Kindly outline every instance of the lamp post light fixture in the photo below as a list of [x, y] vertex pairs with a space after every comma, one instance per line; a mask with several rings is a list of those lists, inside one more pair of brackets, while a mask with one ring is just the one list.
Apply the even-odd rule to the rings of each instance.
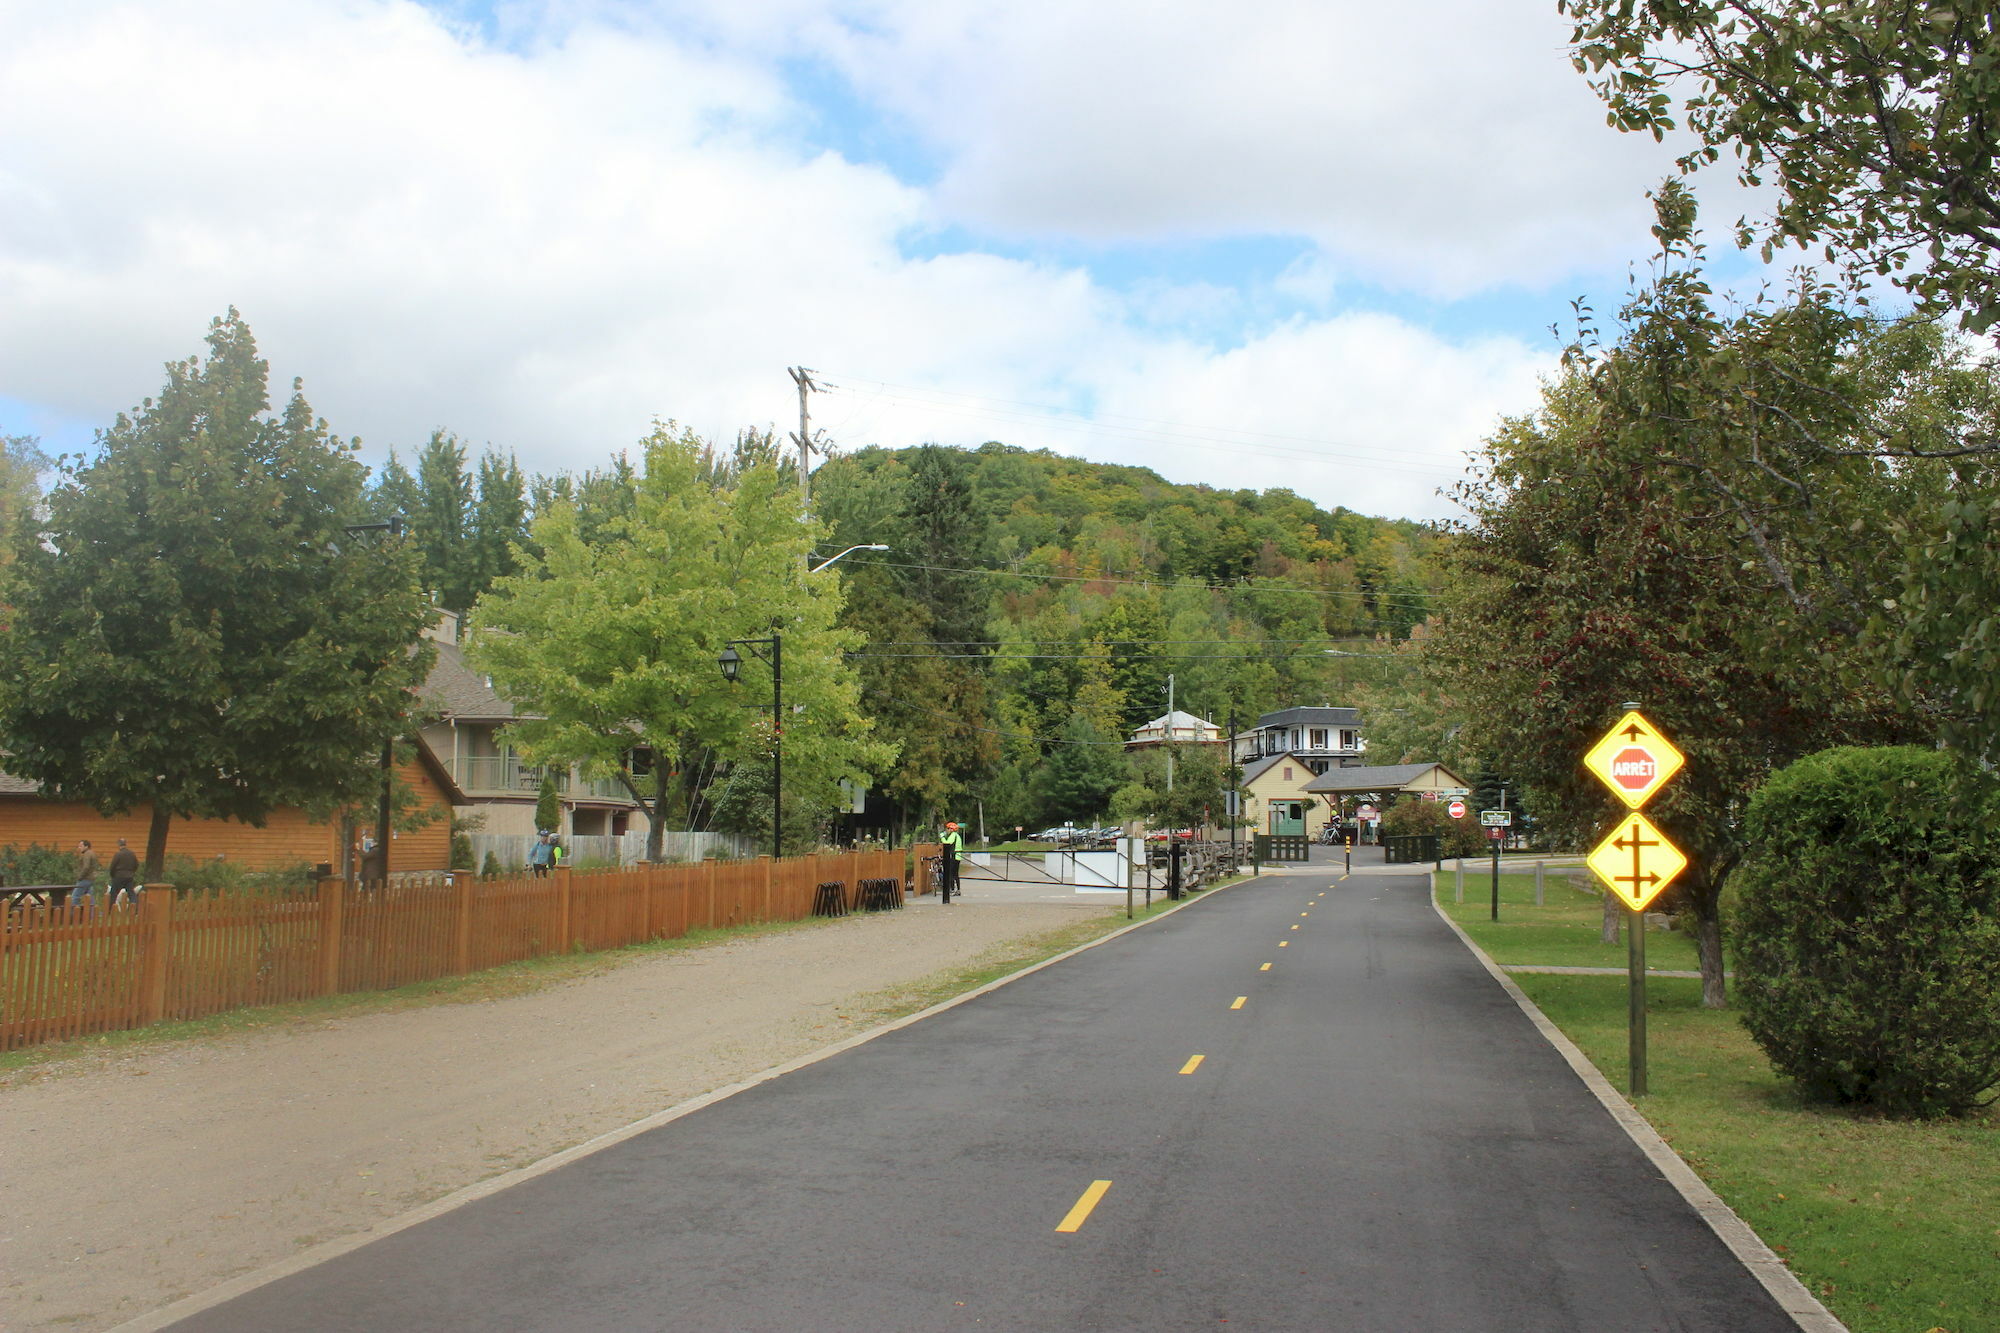
[[821, 572], [847, 555], [857, 550], [876, 551], [886, 551], [890, 549], [886, 544], [866, 544], [851, 546], [818, 565], [810, 567], [808, 573], [816, 573]]
[[[773, 770], [771, 795], [773, 803], [771, 856], [775, 859], [781, 856], [782, 726], [782, 637], [775, 625], [769, 638], [729, 641], [717, 659], [723, 678], [733, 684], [738, 682], [743, 656], [736, 650], [739, 645], [750, 649], [751, 655], [770, 662], [772, 669]], [[757, 650], [757, 645], [768, 645], [770, 650], [768, 658]]]
[[[390, 849], [394, 740], [392, 734], [385, 742], [380, 759], [382, 782], [378, 803], [376, 837], [380, 882], [386, 892], [390, 863]], [[404, 519], [399, 513], [384, 521], [346, 525], [342, 528], [346, 533], [383, 532], [392, 537], [401, 537], [404, 531]], [[367, 868], [365, 864], [357, 868], [363, 883], [367, 883]]]

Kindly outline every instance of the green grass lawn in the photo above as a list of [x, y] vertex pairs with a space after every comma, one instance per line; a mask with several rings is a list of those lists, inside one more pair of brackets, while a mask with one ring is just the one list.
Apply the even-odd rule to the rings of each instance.
[[[1957, 1122], [1901, 1123], [1802, 1104], [1771, 1070], [1732, 1012], [1702, 1009], [1697, 981], [1655, 977], [1648, 984], [1649, 1094], [1635, 1103], [1663, 1136], [1855, 1333], [1980, 1333], [2000, 1329], [2000, 1113], [1993, 1109]], [[1438, 880], [1440, 902], [1497, 961], [1568, 964], [1577, 958], [1576, 923], [1585, 918], [1594, 941], [1598, 906], [1569, 890], [1559, 898], [1551, 878], [1546, 908], [1533, 907], [1531, 875], [1523, 893], [1503, 876], [1502, 922], [1487, 921], [1485, 897], [1456, 906], [1449, 871]], [[1522, 988], [1620, 1089], [1626, 1084], [1626, 983], [1619, 977], [1514, 974]], [[1649, 934], [1649, 962], [1659, 962], [1661, 932]], [[1613, 956], [1604, 965], [1622, 963], [1623, 947], [1597, 946]]]
[[[1467, 865], [1463, 904], [1456, 903], [1454, 872], [1449, 865], [1436, 879], [1440, 904], [1501, 964], [1626, 967], [1628, 947], [1622, 936], [1616, 944], [1601, 943], [1601, 897], [1596, 893], [1581, 892], [1569, 876], [1552, 870], [1545, 875], [1544, 907], [1535, 908], [1533, 872], [1500, 874], [1500, 922], [1491, 922], [1491, 874], [1485, 867], [1476, 873]], [[1677, 931], [1651, 930], [1647, 936], [1647, 965], [1651, 970], [1695, 970], [1698, 964], [1692, 939]]]

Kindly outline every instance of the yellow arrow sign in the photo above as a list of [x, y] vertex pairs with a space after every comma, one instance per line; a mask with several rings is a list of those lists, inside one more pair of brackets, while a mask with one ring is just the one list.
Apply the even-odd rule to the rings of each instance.
[[1585, 860], [1589, 868], [1616, 895], [1632, 909], [1641, 911], [1687, 867], [1688, 860], [1645, 816], [1635, 813], [1622, 817], [1609, 835], [1592, 850]]
[[1684, 756], [1637, 711], [1629, 711], [1585, 755], [1584, 765], [1632, 810], [1639, 809], [1684, 766]]

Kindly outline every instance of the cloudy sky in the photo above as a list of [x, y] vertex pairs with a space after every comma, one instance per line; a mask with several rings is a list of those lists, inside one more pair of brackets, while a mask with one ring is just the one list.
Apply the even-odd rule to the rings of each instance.
[[253, 326], [279, 384], [302, 375], [313, 406], [377, 460], [444, 427], [544, 471], [595, 465], [666, 417], [726, 438], [742, 425], [797, 426], [793, 364], [819, 373], [813, 420], [838, 445], [1004, 442], [1153, 467], [1173, 480], [1292, 490], [1373, 514], [1440, 516], [1465, 454], [1502, 414], [1529, 409], [1579, 295], [1609, 310], [1649, 251], [1644, 191], [1668, 170], [1667, 148], [1605, 128], [1602, 109], [1568, 65], [1554, 0], [1142, 0], [0, 0], [0, 429], [71, 448], [160, 385], [162, 362], [198, 351], [209, 318], [235, 304]]

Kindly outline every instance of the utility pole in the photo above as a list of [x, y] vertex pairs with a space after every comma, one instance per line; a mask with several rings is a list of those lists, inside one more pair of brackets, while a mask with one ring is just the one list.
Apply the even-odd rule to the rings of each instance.
[[787, 371], [798, 387], [800, 430], [791, 437], [799, 449], [799, 474], [802, 514], [809, 515], [810, 501], [809, 481], [811, 444], [809, 417], [809, 394], [820, 387], [813, 382], [811, 371], [803, 367], [791, 367]]

